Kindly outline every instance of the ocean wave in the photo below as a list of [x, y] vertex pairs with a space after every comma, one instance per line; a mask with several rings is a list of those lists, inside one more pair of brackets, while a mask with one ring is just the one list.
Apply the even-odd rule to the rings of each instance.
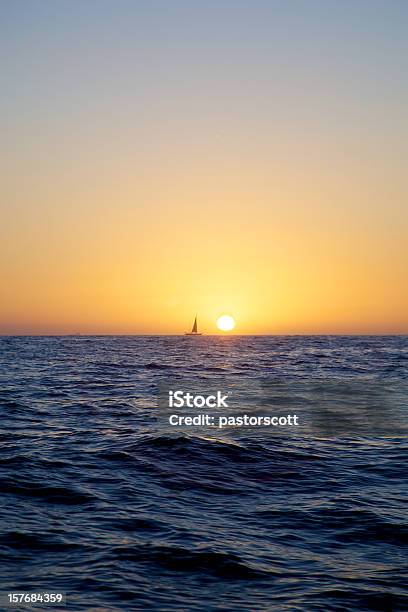
[[41, 499], [51, 504], [73, 505], [86, 504], [94, 501], [94, 497], [88, 493], [82, 492], [77, 489], [61, 486], [46, 485], [41, 482], [37, 482], [33, 481], [29, 482], [15, 479], [0, 479], [0, 492], [3, 494], [12, 494], [23, 497], [31, 497]]
[[117, 559], [142, 563], [152, 563], [160, 565], [167, 570], [192, 573], [193, 572], [213, 574], [220, 577], [238, 580], [247, 579], [247, 580], [263, 578], [274, 575], [272, 572], [263, 572], [252, 567], [241, 559], [238, 555], [208, 550], [193, 551], [182, 547], [149, 545], [131, 547], [118, 547], [114, 549], [113, 553]]

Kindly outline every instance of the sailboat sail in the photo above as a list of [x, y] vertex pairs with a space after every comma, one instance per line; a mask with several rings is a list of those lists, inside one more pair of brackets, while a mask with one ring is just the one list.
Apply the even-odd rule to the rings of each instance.
[[200, 332], [198, 332], [197, 317], [197, 315], [196, 314], [193, 326], [191, 332], [186, 332], [185, 335], [188, 336], [200, 336], [203, 334]]

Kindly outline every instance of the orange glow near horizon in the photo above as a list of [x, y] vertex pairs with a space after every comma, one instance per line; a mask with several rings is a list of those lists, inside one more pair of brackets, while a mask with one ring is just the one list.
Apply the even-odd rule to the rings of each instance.
[[[234, 225], [228, 220], [214, 224], [202, 218], [192, 225], [186, 222], [192, 211], [173, 208], [171, 217], [159, 221], [144, 212], [125, 207], [120, 212], [106, 209], [86, 220], [61, 210], [64, 221], [48, 220], [44, 228], [35, 218], [20, 234], [2, 243], [9, 251], [8, 265], [2, 268], [1, 333], [182, 333], [188, 329], [194, 313], [198, 312], [200, 329], [205, 333], [217, 333], [215, 322], [220, 312], [233, 312], [239, 323], [238, 333], [402, 333], [406, 330], [407, 294], [403, 256], [392, 237], [379, 231], [373, 236], [364, 235], [363, 229], [344, 227], [332, 220], [336, 230], [328, 235], [311, 210], [296, 221], [274, 217], [273, 210], [256, 211], [249, 201], [236, 212]], [[194, 212], [200, 216], [199, 204]]]
[[[190, 189], [175, 187], [172, 194], [157, 194], [153, 205], [146, 208], [134, 204], [147, 198], [135, 186], [127, 193], [108, 193], [80, 194], [72, 207], [56, 192], [50, 195], [49, 207], [37, 201], [24, 217], [9, 219], [13, 231], [3, 237], [1, 248], [7, 253], [2, 266], [2, 300], [0, 306], [0, 329], [2, 333], [183, 333], [189, 326], [194, 313], [198, 313], [201, 332], [217, 333], [215, 322], [220, 312], [234, 312], [241, 334], [286, 333], [404, 333], [407, 329], [407, 293], [404, 239], [398, 227], [387, 228], [381, 225], [382, 210], [360, 206], [360, 211], [353, 211], [353, 224], [334, 188], [328, 199], [338, 205], [325, 208], [323, 202], [317, 204], [313, 189], [303, 186], [298, 197], [288, 191], [267, 187], [244, 196], [236, 184], [221, 193], [196, 195], [197, 185], [192, 185]], [[52, 209], [51, 202], [60, 197], [59, 209]], [[367, 233], [367, 217], [372, 225]]]

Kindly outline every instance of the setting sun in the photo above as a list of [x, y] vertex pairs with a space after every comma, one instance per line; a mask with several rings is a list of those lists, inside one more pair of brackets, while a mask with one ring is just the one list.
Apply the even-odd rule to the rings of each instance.
[[235, 321], [233, 317], [229, 315], [221, 315], [217, 320], [217, 326], [219, 330], [224, 331], [231, 331], [235, 326]]

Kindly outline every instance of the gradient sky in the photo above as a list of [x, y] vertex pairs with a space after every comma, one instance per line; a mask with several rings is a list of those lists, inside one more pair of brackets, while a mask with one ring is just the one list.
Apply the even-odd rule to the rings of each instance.
[[408, 332], [408, 217], [407, 212], [408, 2], [395, 0], [184, 1], [64, 0], [0, 0], [0, 166], [1, 170], [0, 279], [0, 333], [180, 333], [188, 329], [196, 312], [206, 333], [214, 333], [216, 317], [225, 312], [237, 317], [237, 333], [402, 333]]

